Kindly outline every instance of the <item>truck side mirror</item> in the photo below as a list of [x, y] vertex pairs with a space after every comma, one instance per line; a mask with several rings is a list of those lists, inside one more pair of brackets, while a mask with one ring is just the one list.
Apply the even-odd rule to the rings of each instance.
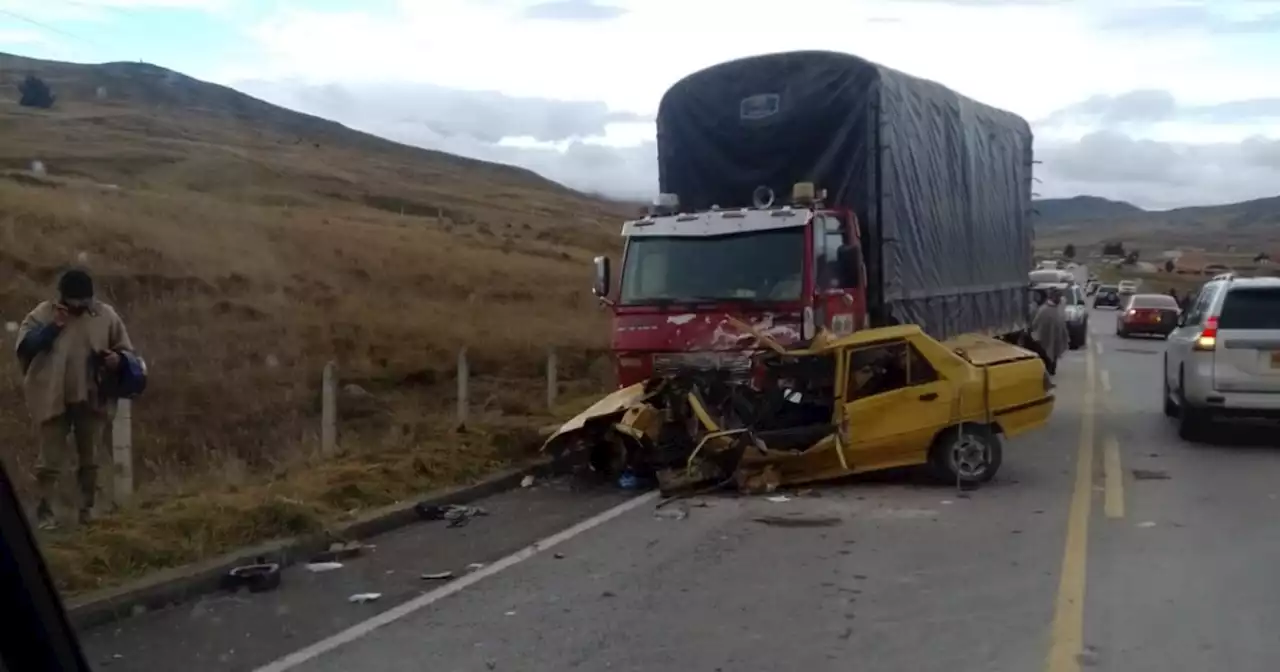
[[847, 288], [860, 288], [863, 263], [863, 260], [860, 247], [846, 244], [839, 247], [837, 251], [837, 264], [841, 275], [840, 286]]
[[594, 282], [592, 291], [595, 296], [602, 299], [607, 299], [610, 293], [611, 275], [611, 264], [609, 256], [596, 256], [593, 261], [594, 267]]

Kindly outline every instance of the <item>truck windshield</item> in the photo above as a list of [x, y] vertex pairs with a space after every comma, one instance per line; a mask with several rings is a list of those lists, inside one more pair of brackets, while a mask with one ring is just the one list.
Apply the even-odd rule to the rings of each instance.
[[708, 237], [632, 237], [629, 241], [622, 272], [620, 301], [624, 304], [716, 300], [794, 301], [801, 298], [803, 283], [805, 228], [797, 227]]

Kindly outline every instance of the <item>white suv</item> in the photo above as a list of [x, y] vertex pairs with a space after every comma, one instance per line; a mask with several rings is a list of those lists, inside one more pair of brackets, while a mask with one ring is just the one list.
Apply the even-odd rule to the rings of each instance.
[[1181, 317], [1169, 338], [1164, 367], [1164, 409], [1166, 416], [1179, 418], [1179, 435], [1185, 439], [1192, 439], [1217, 417], [1259, 417], [1280, 419], [1280, 278], [1238, 278], [1224, 274], [1206, 283]]

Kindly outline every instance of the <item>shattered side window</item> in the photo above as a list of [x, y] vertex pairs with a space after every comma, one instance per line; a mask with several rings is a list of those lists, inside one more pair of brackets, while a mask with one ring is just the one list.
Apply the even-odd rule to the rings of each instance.
[[909, 359], [908, 386], [916, 386], [936, 382], [939, 378], [937, 371], [923, 354], [913, 345], [908, 343]]
[[869, 346], [855, 350], [850, 354], [847, 398], [852, 401], [936, 381], [938, 377], [937, 372], [923, 355], [907, 341], [894, 342]]

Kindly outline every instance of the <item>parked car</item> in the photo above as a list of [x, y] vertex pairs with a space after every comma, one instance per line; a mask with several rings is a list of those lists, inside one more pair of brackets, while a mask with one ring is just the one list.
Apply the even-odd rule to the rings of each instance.
[[1095, 292], [1093, 303], [1094, 308], [1106, 307], [1119, 308], [1121, 304], [1118, 286], [1114, 285], [1099, 285]]
[[1180, 319], [1170, 337], [1164, 360], [1163, 392], [1165, 415], [1179, 419], [1179, 434], [1185, 439], [1194, 439], [1219, 418], [1240, 417], [1280, 418], [1280, 278], [1236, 278], [1228, 275], [1217, 278], [1205, 284]]
[[1123, 339], [1134, 335], [1156, 335], [1166, 339], [1174, 329], [1181, 311], [1176, 299], [1166, 294], [1135, 294], [1128, 299], [1116, 324], [1116, 334]]

